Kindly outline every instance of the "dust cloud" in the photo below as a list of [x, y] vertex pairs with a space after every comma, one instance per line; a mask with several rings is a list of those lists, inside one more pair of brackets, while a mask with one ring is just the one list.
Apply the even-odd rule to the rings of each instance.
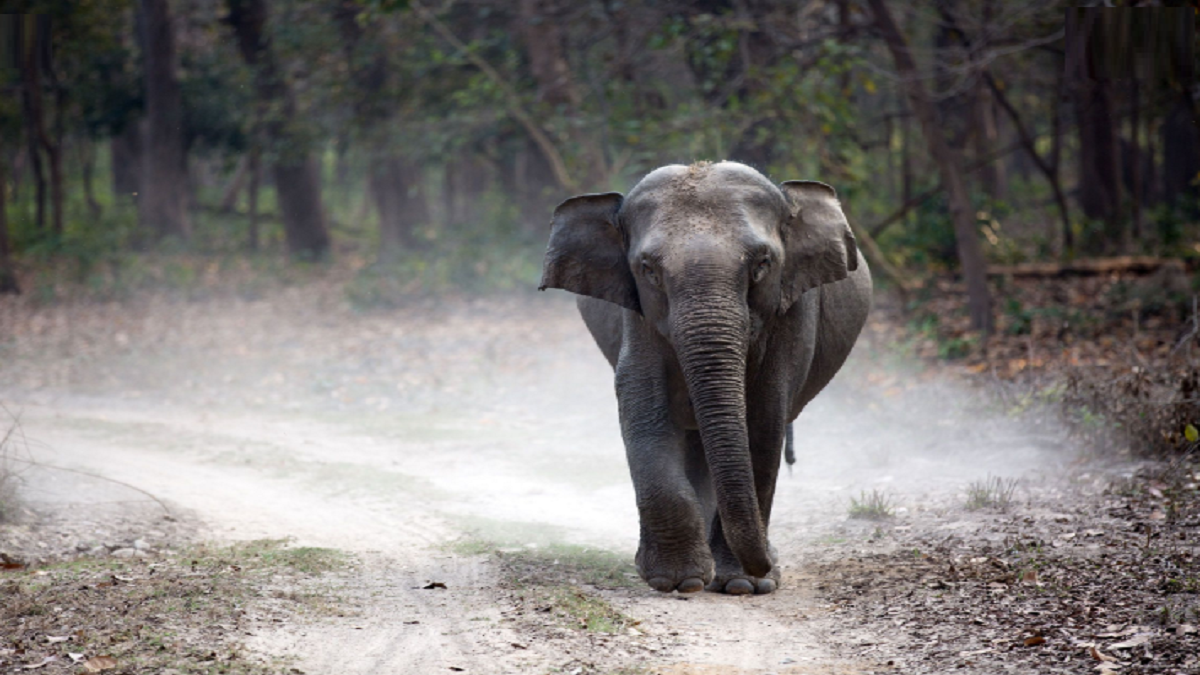
[[[162, 473], [140, 475], [137, 465], [187, 457], [212, 479], [303, 486], [305, 498], [289, 504], [290, 522], [324, 523], [333, 502], [369, 518], [402, 518], [415, 504], [443, 525], [430, 538], [477, 540], [503, 547], [543, 546], [558, 542], [591, 545], [631, 554], [637, 543], [636, 511], [618, 427], [611, 371], [589, 337], [567, 294], [418, 302], [395, 312], [358, 313], [346, 308], [334, 289], [312, 284], [259, 299], [178, 303], [164, 297], [123, 305], [6, 306], [6, 324], [17, 328], [0, 371], [6, 383], [0, 397], [14, 409], [29, 408], [29, 434], [45, 429], [51, 445], [68, 446], [80, 435], [105, 443], [106, 453], [139, 452], [123, 461], [110, 455], [71, 458], [100, 471], [128, 465], [126, 479], [161, 478]], [[804, 542], [845, 525], [851, 500], [877, 493], [894, 509], [896, 524], [917, 511], [962, 506], [967, 486], [990, 476], [1020, 478], [1027, 486], [1054, 476], [1070, 458], [1061, 430], [1014, 416], [1000, 403], [905, 360], [901, 347], [886, 342], [891, 334], [875, 318], [847, 366], [796, 423], [797, 466], [781, 473], [771, 533], [778, 546], [801, 548]], [[387, 548], [370, 529], [357, 542], [334, 522], [302, 529], [315, 542], [361, 549]], [[297, 536], [263, 521], [255, 528], [229, 526], [224, 535]], [[188, 491], [162, 497], [187, 502]]]

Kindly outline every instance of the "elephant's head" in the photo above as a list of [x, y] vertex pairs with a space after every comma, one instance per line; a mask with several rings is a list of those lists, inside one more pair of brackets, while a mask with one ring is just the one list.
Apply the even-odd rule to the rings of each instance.
[[705, 449], [727, 541], [749, 575], [765, 575], [771, 567], [756, 498], [748, 447], [745, 407], [745, 381], [748, 346], [759, 331], [785, 314], [806, 290], [845, 278], [857, 265], [855, 242], [832, 187], [814, 181], [790, 181], [777, 186], [753, 169], [735, 162], [665, 166], [645, 176], [624, 199], [619, 193], [581, 195], [565, 201], [555, 210], [541, 288], [559, 288], [611, 302], [637, 312], [674, 350], [683, 371]]

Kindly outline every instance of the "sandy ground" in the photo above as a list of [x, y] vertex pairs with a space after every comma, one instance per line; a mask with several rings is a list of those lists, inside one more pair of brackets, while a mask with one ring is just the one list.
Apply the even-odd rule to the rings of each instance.
[[[258, 627], [247, 638], [254, 650], [291, 657], [303, 673], [606, 672], [643, 668], [666, 673], [865, 673], [897, 670], [894, 656], [878, 649], [881, 626], [850, 627], [818, 592], [829, 564], [879, 549], [879, 526], [846, 518], [850, 500], [874, 489], [888, 495], [898, 514], [887, 527], [978, 531], [987, 521], [959, 509], [967, 483], [992, 475], [1022, 478], [1021, 499], [1061, 489], [1069, 460], [1061, 433], [998, 416], [982, 418], [971, 394], [907, 368], [885, 344], [859, 350], [843, 379], [810, 407], [797, 426], [799, 460], [793, 475], [781, 474], [771, 535], [784, 560], [783, 586], [773, 596], [736, 598], [704, 593], [683, 600], [642, 587], [595, 592], [640, 625], [617, 635], [564, 637], [512, 617], [520, 601], [502, 589], [495, 556], [453, 554], [455, 542], [488, 541], [515, 551], [564, 543], [598, 547], [631, 557], [636, 545], [636, 513], [619, 435], [610, 372], [565, 296], [430, 302], [383, 314], [357, 314], [343, 307], [336, 295], [290, 291], [253, 301], [232, 299], [184, 303], [159, 298], [123, 305], [0, 308], [7, 340], [0, 348], [0, 401], [19, 418], [37, 466], [25, 471], [24, 496], [31, 512], [94, 520], [99, 538], [111, 520], [141, 512], [151, 540], [177, 532], [217, 541], [287, 537], [302, 545], [343, 548], [361, 561], [339, 586], [351, 610], [343, 617]], [[160, 508], [138, 489], [151, 494], [192, 529], [155, 530]], [[446, 590], [421, 588], [431, 581], [443, 582]]]

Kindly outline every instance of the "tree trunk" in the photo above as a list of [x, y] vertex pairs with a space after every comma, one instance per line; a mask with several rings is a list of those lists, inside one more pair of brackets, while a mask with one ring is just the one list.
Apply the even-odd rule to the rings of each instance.
[[1103, 54], [1094, 54], [1092, 34], [1102, 30], [1100, 12], [1080, 9], [1067, 11], [1064, 82], [1069, 84], [1076, 120], [1078, 144], [1078, 197], [1082, 211], [1088, 218], [1107, 221], [1104, 232], [1091, 234], [1079, 247], [1090, 254], [1110, 253], [1123, 239], [1119, 221], [1120, 191], [1120, 160], [1115, 117], [1112, 110], [1112, 86], [1100, 65]]
[[[45, 127], [41, 77], [44, 47], [41, 38], [43, 32], [48, 32], [48, 16], [26, 15], [19, 33], [21, 54], [22, 106], [28, 144], [28, 153], [35, 184], [35, 222], [39, 231], [45, 231], [46, 193], [45, 175], [42, 165], [42, 149], [49, 145]], [[45, 20], [47, 30], [43, 31], [42, 21]]]
[[449, 223], [458, 224], [477, 222], [484, 214], [481, 206], [484, 196], [491, 186], [491, 178], [484, 163], [472, 155], [463, 152], [446, 165], [444, 189], [444, 195], [447, 215]]
[[18, 282], [12, 262], [12, 255], [7, 217], [7, 167], [4, 161], [0, 161], [0, 294], [19, 294], [20, 290]]
[[[530, 64], [530, 69], [537, 86], [539, 100], [555, 109], [559, 115], [571, 119], [577, 118], [582, 101], [568, 62], [564, 33], [554, 15], [556, 0], [520, 0], [518, 6], [520, 20], [519, 26]], [[571, 125], [568, 130], [573, 145], [581, 150], [583, 167], [583, 181], [585, 185], [594, 185], [603, 181], [607, 172], [607, 161], [600, 145], [592, 134], [577, 125]]]
[[1132, 151], [1129, 166], [1131, 182], [1132, 207], [1133, 211], [1132, 236], [1135, 241], [1140, 241], [1143, 234], [1143, 216], [1142, 211], [1144, 198], [1143, 181], [1142, 154], [1140, 138], [1140, 117], [1139, 112], [1140, 102], [1138, 81], [1131, 78], [1130, 85], [1131, 93], [1132, 117], [1130, 123]]
[[1200, 187], [1193, 181], [1200, 172], [1200, 128], [1197, 124], [1195, 107], [1186, 89], [1177, 96], [1161, 127], [1161, 139], [1163, 155], [1163, 195], [1168, 203], [1175, 204], [1182, 197], [1188, 195], [1200, 195]]
[[538, 98], [543, 102], [555, 107], [563, 107], [569, 112], [575, 110], [580, 105], [580, 96], [574, 84], [565, 52], [562, 33], [552, 14], [551, 0], [519, 0], [520, 31], [529, 57], [531, 73], [538, 86]]
[[1061, 182], [1059, 176], [1062, 164], [1061, 159], [1063, 142], [1062, 123], [1064, 99], [1061, 95], [1063, 89], [1060, 77], [1059, 89], [1060, 96], [1053, 98], [1051, 151], [1048, 164], [1052, 171], [1054, 189], [1062, 220], [1062, 257], [1069, 260], [1074, 258], [1076, 251], [1075, 237], [1069, 215], [1067, 202], [1061, 190]]
[[141, 0], [145, 34], [144, 60], [147, 132], [147, 144], [153, 150], [144, 157], [139, 204], [139, 219], [144, 230], [159, 238], [171, 237], [186, 239], [190, 231], [187, 209], [187, 171], [183, 132], [183, 115], [180, 85], [176, 75], [178, 67], [173, 24], [167, 0]]
[[95, 196], [94, 182], [95, 156], [95, 146], [91, 139], [82, 139], [79, 144], [81, 169], [85, 198], [88, 209], [89, 215], [94, 225], [101, 218], [102, 210], [100, 205]]
[[249, 219], [248, 230], [248, 249], [253, 252], [258, 251], [261, 245], [260, 241], [258, 203], [262, 173], [260, 151], [258, 147], [252, 147], [249, 154], [248, 169], [249, 175], [248, 198], [248, 215]]
[[268, 11], [266, 0], [228, 0], [229, 12], [227, 22], [232, 27], [243, 59], [255, 72], [255, 85], [260, 104], [273, 106], [272, 114], [267, 116], [262, 130], [266, 138], [274, 147], [277, 157], [272, 170], [288, 248], [293, 257], [304, 259], [319, 259], [327, 256], [331, 246], [321, 196], [320, 175], [316, 161], [310, 157], [304, 140], [289, 132], [298, 114], [294, 97], [277, 63], [266, 34]]
[[313, 260], [324, 258], [330, 249], [329, 233], [326, 227], [319, 186], [320, 182], [319, 167], [314, 157], [300, 162], [289, 162], [277, 161], [272, 171], [286, 239], [290, 253], [298, 259]]
[[[1102, 79], [1088, 81], [1076, 81], [1074, 100], [1079, 144], [1078, 161], [1079, 181], [1078, 192], [1080, 205], [1085, 215], [1093, 219], [1110, 221], [1117, 214], [1119, 205], [1118, 160], [1111, 99], [1111, 83]], [[1090, 253], [1103, 253], [1110, 236], [1121, 233], [1108, 232], [1083, 244]]]
[[370, 188], [376, 203], [380, 219], [380, 258], [386, 262], [395, 261], [401, 251], [416, 248], [419, 243], [415, 235], [416, 226], [428, 223], [429, 214], [419, 167], [398, 157], [390, 156], [376, 160], [371, 167]]
[[[351, 76], [358, 90], [355, 108], [360, 124], [370, 137], [379, 139], [368, 168], [368, 191], [375, 204], [379, 219], [380, 243], [377, 257], [384, 263], [394, 262], [402, 251], [417, 247], [416, 227], [429, 223], [429, 212], [424, 193], [421, 172], [416, 164], [399, 156], [389, 145], [386, 124], [395, 121], [395, 112], [382, 102], [381, 92], [389, 83], [389, 69], [385, 54], [382, 50], [361, 50], [365, 33], [359, 19], [363, 7], [352, 0], [341, 0], [334, 8], [334, 18], [340, 29], [346, 59]], [[362, 51], [374, 52], [373, 58], [364, 58]]]
[[140, 121], [132, 120], [116, 135], [112, 137], [110, 144], [110, 158], [112, 182], [112, 191], [117, 200], [131, 199], [135, 201], [140, 191], [142, 156], [142, 131]]
[[915, 65], [906, 42], [883, 0], [868, 0], [877, 24], [892, 55], [903, 86], [921, 126], [931, 155], [937, 164], [946, 190], [956, 238], [957, 251], [968, 294], [968, 303], [972, 327], [986, 335], [991, 333], [993, 320], [990, 294], [986, 279], [986, 269], [975, 221], [974, 213], [964, 184], [959, 159], [948, 147], [934, 109], [917, 74]]
[[[990, 156], [997, 143], [998, 137], [998, 128], [993, 98], [985, 82], [981, 79], [976, 86], [974, 105], [975, 126], [974, 151], [977, 161]], [[988, 163], [982, 167], [980, 180], [986, 193], [994, 200], [1004, 199], [1007, 195], [1007, 184], [1004, 161], [996, 160]]]
[[[65, 89], [55, 74], [52, 61], [47, 55], [47, 71], [54, 94], [55, 113], [53, 138], [43, 135], [43, 140], [50, 165], [50, 184], [53, 231], [56, 236], [61, 241], [65, 231], [65, 180], [63, 168], [63, 160], [65, 129], [65, 116], [66, 100]], [[45, 38], [49, 44], [50, 38], [48, 29]]]
[[233, 212], [237, 204], [238, 196], [241, 192], [246, 182], [249, 171], [248, 154], [240, 157], [237, 164], [233, 175], [228, 181], [222, 192], [222, 196], [218, 208], [223, 213]]

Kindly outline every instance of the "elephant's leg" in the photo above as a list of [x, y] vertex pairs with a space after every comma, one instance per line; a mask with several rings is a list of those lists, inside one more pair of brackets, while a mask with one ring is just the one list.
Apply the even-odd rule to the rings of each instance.
[[[640, 575], [657, 591], [699, 592], [712, 578], [713, 566], [705, 535], [704, 505], [690, 479], [696, 468], [689, 465], [689, 446], [686, 432], [664, 412], [668, 409], [668, 396], [660, 355], [653, 350], [623, 346], [617, 369], [617, 390], [622, 429], [640, 520], [640, 539], [636, 562]], [[626, 326], [627, 333], [637, 328]]]
[[675, 438], [663, 439], [653, 446], [626, 446], [636, 495], [640, 521], [640, 539], [636, 562], [639, 573], [654, 589], [665, 592], [676, 590], [685, 593], [701, 591], [712, 578], [713, 562], [705, 538], [704, 507], [689, 478], [687, 468], [687, 443], [681, 432]]
[[[765, 408], [759, 407], [756, 412], [748, 413], [751, 451], [756, 493], [763, 524], [768, 528], [786, 431], [786, 424], [781, 406], [776, 414], [763, 414]], [[707, 590], [732, 594], [765, 594], [773, 592], [777, 589], [780, 579], [777, 554], [773, 546], [768, 543], [768, 551], [774, 565], [768, 575], [757, 577], [747, 575], [725, 541], [719, 517], [715, 517], [710, 532], [710, 548], [714, 557], [715, 573], [713, 581], [707, 586]]]

